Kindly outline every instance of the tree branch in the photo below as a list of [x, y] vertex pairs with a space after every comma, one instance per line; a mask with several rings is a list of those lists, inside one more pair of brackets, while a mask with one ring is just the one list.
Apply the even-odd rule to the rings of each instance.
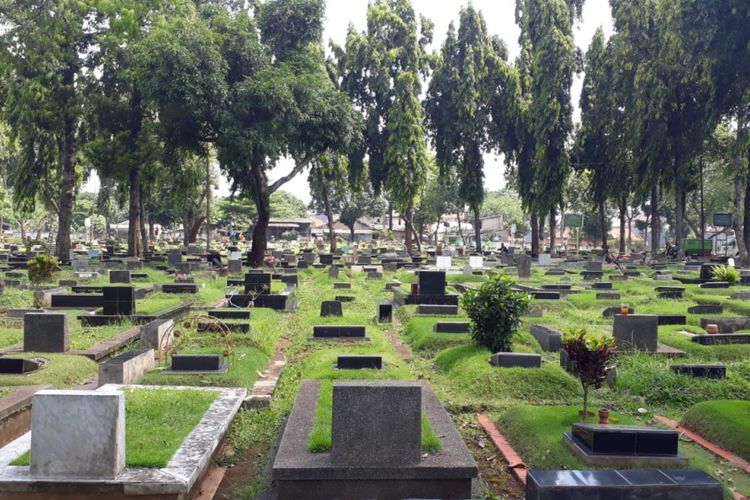
[[282, 186], [304, 170], [309, 164], [312, 160], [315, 155], [311, 153], [309, 153], [299, 161], [298, 161], [295, 166], [289, 174], [278, 179], [272, 184], [269, 187], [269, 194], [272, 194], [278, 190]]

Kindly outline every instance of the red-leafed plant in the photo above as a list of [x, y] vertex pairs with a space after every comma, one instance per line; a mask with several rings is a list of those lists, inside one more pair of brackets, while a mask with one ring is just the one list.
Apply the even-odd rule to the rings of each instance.
[[590, 389], [599, 389], [607, 379], [607, 372], [617, 349], [614, 338], [606, 337], [588, 336], [585, 329], [571, 331], [563, 337], [561, 348], [566, 351], [569, 361], [569, 370], [580, 379], [583, 389], [583, 413], [584, 419], [588, 414], [588, 398]]

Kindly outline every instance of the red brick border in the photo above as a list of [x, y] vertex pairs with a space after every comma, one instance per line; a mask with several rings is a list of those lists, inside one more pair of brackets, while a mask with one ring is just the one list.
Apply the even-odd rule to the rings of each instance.
[[527, 467], [521, 458], [508, 442], [504, 436], [500, 433], [490, 418], [481, 413], [476, 415], [479, 422], [485, 430], [495, 445], [508, 463], [508, 466], [516, 478], [524, 485], [526, 485]]

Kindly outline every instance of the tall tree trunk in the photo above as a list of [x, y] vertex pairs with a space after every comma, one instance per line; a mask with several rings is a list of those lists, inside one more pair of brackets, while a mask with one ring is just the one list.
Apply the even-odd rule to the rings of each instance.
[[[743, 241], [746, 254], [750, 249], [750, 176], [745, 175], [745, 189], [743, 210], [739, 213], [740, 222], [743, 226], [741, 238]], [[736, 235], [734, 239], [738, 239]], [[739, 248], [739, 242], [738, 245], [738, 250]]]
[[412, 245], [416, 242], [417, 251], [417, 255], [421, 254], [421, 239], [415, 228], [413, 223], [414, 207], [414, 203], [412, 199], [407, 207], [406, 214], [404, 217], [405, 225], [405, 233], [408, 237], [409, 242], [407, 245], [407, 250], [411, 256], [413, 253]]
[[461, 215], [460, 210], [456, 212], [457, 219], [458, 231], [460, 239], [461, 239], [462, 245], [464, 244], [464, 236], [462, 231], [461, 220]]
[[619, 253], [624, 255], [625, 251], [625, 230], [627, 207], [627, 197], [623, 196], [620, 200], [619, 209]]
[[600, 200], [598, 204], [598, 209], [599, 221], [601, 234], [602, 250], [606, 255], [609, 251], [608, 240], [607, 235], [607, 222], [606, 217], [605, 204], [604, 200]]
[[145, 198], [143, 192], [143, 186], [141, 183], [140, 202], [140, 211], [141, 215], [140, 220], [140, 227], [142, 242], [143, 251], [147, 252], [149, 248], [149, 233], [147, 229], [146, 221], [145, 202], [144, 203]]
[[556, 209], [553, 207], [550, 211], [549, 218], [550, 240], [550, 255], [555, 256], [556, 236]]
[[[141, 210], [141, 168], [140, 164], [135, 164], [131, 166], [129, 177], [129, 207], [128, 248], [128, 255], [134, 257], [143, 257], [143, 242], [141, 228], [142, 215]], [[185, 227], [186, 233], [189, 229]]]
[[659, 196], [658, 187], [655, 183], [652, 188], [650, 197], [651, 211], [651, 255], [655, 257], [658, 252], [660, 244], [660, 237], [661, 233], [659, 211]]
[[[735, 233], [735, 238], [739, 253], [739, 259], [741, 264], [748, 265], [748, 247], [746, 243], [746, 236], [745, 225], [748, 219], [748, 215], [747, 208], [748, 204], [747, 187], [748, 185], [745, 174], [740, 173], [735, 176], [734, 183], [734, 210], [733, 225]], [[736, 172], [743, 172], [737, 168]]]
[[537, 258], [539, 254], [539, 219], [535, 214], [531, 214], [530, 222], [531, 230], [531, 254], [532, 258]]
[[388, 208], [388, 227], [390, 232], [392, 233], [393, 231], [393, 208], [391, 203], [389, 201]]
[[251, 249], [249, 256], [249, 265], [256, 267], [262, 267], [267, 247], [266, 233], [270, 219], [270, 194], [266, 174], [260, 166], [256, 167], [251, 167], [251, 171], [255, 188], [255, 203], [258, 214], [256, 223], [253, 229], [253, 239]]
[[350, 236], [349, 241], [353, 243], [354, 241], [355, 243], [355, 226], [353, 225], [349, 227], [350, 231]]
[[155, 225], [154, 221], [150, 216], [148, 219], [148, 227], [149, 241], [153, 244], [155, 243], [156, 239], [155, 229]]
[[206, 188], [205, 192], [206, 202], [206, 249], [207, 255], [210, 251], [211, 235], [211, 201], [212, 195], [211, 190], [210, 167], [210, 158], [206, 157]]
[[538, 255], [544, 251], [546, 240], [544, 232], [544, 228], [545, 216], [541, 215], [538, 218], [537, 226], [538, 230], [538, 242], [537, 255], [534, 257], [538, 257]]
[[678, 259], [684, 259], [684, 251], [685, 229], [684, 219], [685, 215], [686, 190], [683, 180], [675, 176], [675, 244]]
[[337, 243], [336, 236], [334, 227], [333, 216], [328, 190], [324, 186], [322, 193], [326, 217], [327, 217], [327, 222], [330, 252], [332, 253], [336, 251]]
[[475, 238], [476, 252], [482, 255], [482, 246], [481, 233], [482, 223], [480, 215], [480, 206], [476, 206], [473, 208], [474, 216], [474, 222]]
[[70, 260], [72, 213], [75, 199], [76, 177], [75, 171], [77, 160], [77, 145], [75, 135], [75, 124], [72, 118], [66, 116], [64, 127], [62, 167], [62, 177], [58, 217], [58, 224], [56, 253], [59, 259], [65, 261]]

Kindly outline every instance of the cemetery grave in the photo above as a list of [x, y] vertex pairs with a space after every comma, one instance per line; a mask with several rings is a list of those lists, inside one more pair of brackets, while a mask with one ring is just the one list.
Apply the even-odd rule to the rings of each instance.
[[[174, 295], [153, 291], [136, 301], [137, 314], [153, 314], [190, 300], [194, 308], [173, 324], [180, 335], [138, 382], [143, 387], [210, 387], [252, 391], [282, 344], [287, 365], [265, 405], [241, 410], [226, 438], [235, 452], [228, 460], [243, 464], [246, 477], [240, 480], [227, 468], [228, 484], [253, 485], [259, 491], [271, 489], [283, 497], [293, 491], [294, 475], [314, 474], [298, 463], [292, 469], [281, 467], [281, 485], [272, 486], [263, 466], [252, 457], [268, 453], [276, 435], [283, 435], [282, 419], [289, 414], [312, 380], [322, 389], [304, 405], [310, 429], [300, 434], [299, 457], [309, 452], [315, 461], [333, 452], [333, 386], [340, 381], [412, 381], [426, 377], [440, 404], [448, 410], [454, 427], [483, 476], [498, 474], [506, 486], [491, 486], [497, 493], [520, 494], [508, 471], [483, 459], [492, 450], [475, 445], [483, 432], [476, 427], [476, 409], [481, 408], [531, 468], [587, 470], [609, 467], [589, 464], [567, 446], [562, 436], [580, 422], [581, 383], [560, 366], [559, 353], [554, 350], [559, 335], [584, 326], [593, 335], [614, 336], [614, 324], [624, 318], [603, 316], [608, 307], [618, 312], [624, 302], [634, 311], [625, 318], [654, 317], [646, 351], [656, 344], [687, 355], [679, 360], [666, 355], [620, 354], [615, 361], [616, 373], [603, 391], [592, 392], [590, 408], [610, 407], [610, 425], [665, 429], [653, 416], [660, 413], [678, 419], [697, 403], [713, 399], [741, 400], [750, 398], [750, 381], [743, 363], [750, 354], [750, 344], [700, 345], [689, 335], [703, 332], [701, 320], [750, 317], [750, 303], [732, 296], [744, 288], [705, 289], [696, 284], [683, 284], [683, 298], [659, 299], [656, 281], [646, 273], [620, 282], [607, 266], [602, 270], [609, 297], [579, 274], [547, 275], [545, 269], [532, 262], [528, 278], [516, 281], [525, 290], [565, 291], [558, 300], [532, 300], [532, 305], [542, 316], [525, 316], [512, 343], [512, 352], [499, 356], [474, 343], [465, 326], [470, 322], [459, 300], [464, 291], [481, 286], [487, 276], [468, 272], [468, 258], [454, 258], [452, 268], [445, 273], [443, 285], [431, 290], [437, 298], [423, 304], [399, 302], [397, 297], [412, 295], [412, 284], [420, 284], [419, 269], [398, 268], [381, 279], [343, 266], [333, 279], [326, 268], [297, 270], [294, 297], [300, 308], [290, 313], [263, 307], [236, 307], [231, 290], [244, 296], [244, 278], [240, 286], [194, 272], [198, 293]], [[17, 353], [24, 357], [45, 357], [50, 363], [30, 375], [0, 375], [0, 387], [50, 384], [57, 388], [73, 388], [95, 376], [99, 367], [89, 359], [69, 354]], [[68, 315], [71, 349], [83, 349], [125, 330], [134, 324], [83, 327], [76, 321], [82, 310], [50, 311]], [[422, 453], [439, 462], [446, 451], [445, 433], [423, 416], [419, 421]], [[181, 373], [170, 371], [175, 357], [212, 357], [225, 365], [226, 372]], [[720, 461], [694, 443], [679, 442], [679, 450], [694, 466], [711, 474]], [[0, 342], [12, 345], [23, 341], [22, 320], [6, 319], [0, 329]], [[353, 338], [313, 340], [314, 328], [347, 329], [367, 336], [366, 342]], [[352, 283], [340, 315], [321, 315], [322, 305], [340, 298], [343, 291], [332, 286], [338, 282]], [[728, 470], [720, 479], [740, 491], [750, 491], [750, 481], [739, 470]], [[722, 364], [726, 378], [695, 376], [680, 366], [712, 366]], [[380, 305], [394, 302], [391, 323], [381, 322]], [[423, 307], [450, 306], [452, 314], [419, 314]], [[280, 280], [271, 279], [271, 296], [287, 288]], [[162, 275], [145, 286], [173, 281], [164, 271]], [[225, 336], [210, 327], [214, 319], [225, 325]], [[395, 279], [402, 283], [396, 293], [384, 286]], [[228, 331], [241, 324], [250, 325], [249, 332]], [[107, 285], [101, 277], [87, 286]], [[347, 465], [341, 465], [340, 480], [345, 480]], [[414, 360], [405, 360], [401, 342]], [[686, 324], [664, 324], [674, 317]], [[472, 474], [467, 461], [461, 474]], [[13, 307], [29, 306], [20, 300]], [[147, 263], [143, 272], [153, 273]]]

